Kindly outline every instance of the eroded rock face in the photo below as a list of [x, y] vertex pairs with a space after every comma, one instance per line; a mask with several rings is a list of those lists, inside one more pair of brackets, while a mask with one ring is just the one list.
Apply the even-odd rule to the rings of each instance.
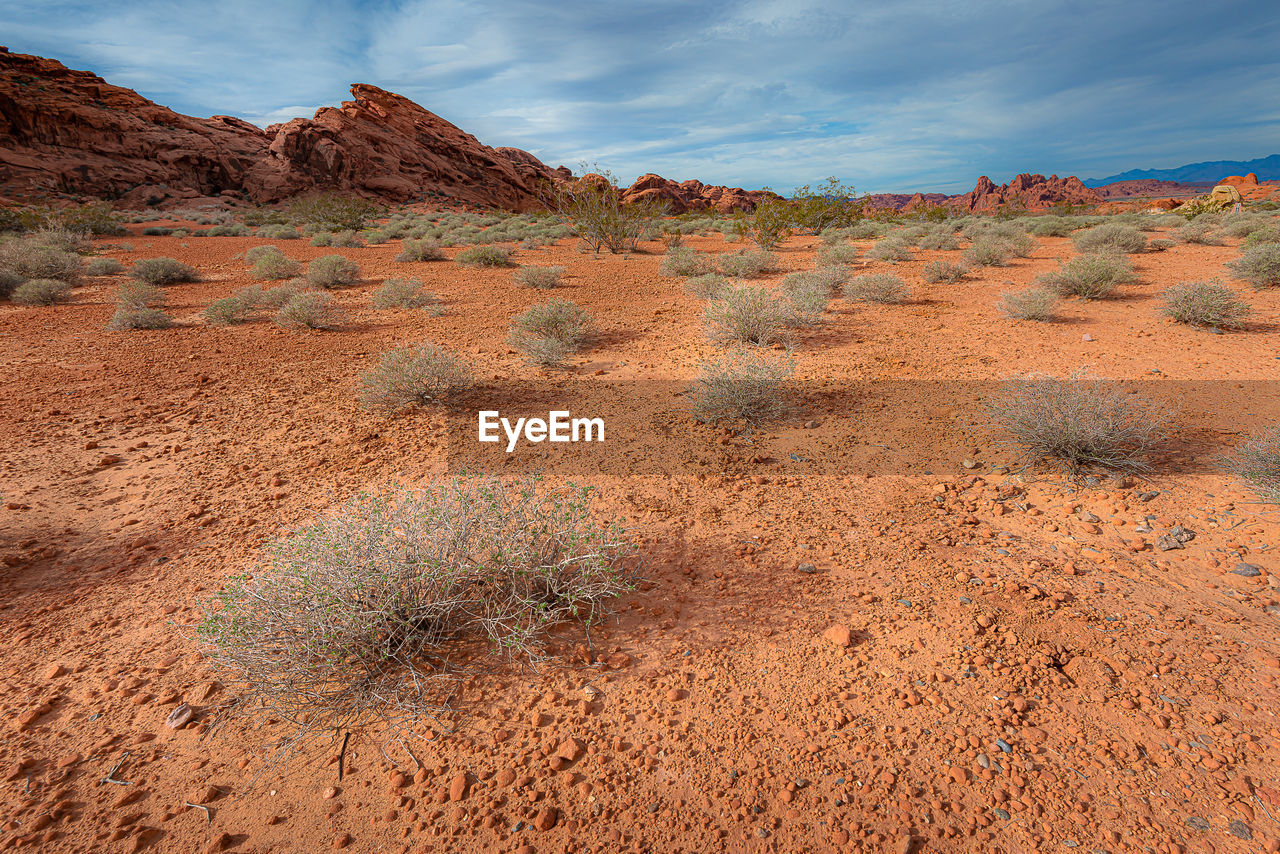
[[706, 185], [696, 180], [677, 182], [650, 173], [641, 176], [628, 188], [623, 191], [623, 201], [632, 202], [655, 198], [667, 201], [671, 214], [677, 214], [692, 210], [704, 210], [728, 213], [738, 210], [752, 211], [761, 199], [768, 195], [765, 191], [758, 190], [752, 191], [718, 185]]
[[1029, 210], [1041, 210], [1060, 203], [1081, 204], [1096, 204], [1102, 201], [1101, 196], [1074, 176], [1063, 178], [1054, 175], [1047, 178], [1038, 174], [1033, 175], [1023, 173], [1006, 184], [996, 185], [986, 176], [980, 177], [973, 191], [949, 200], [949, 204], [972, 212], [992, 212], [1004, 205], [1014, 203], [1023, 206]]
[[126, 204], [157, 204], [203, 197], [240, 196], [256, 202], [271, 202], [318, 189], [344, 190], [399, 203], [439, 195], [463, 202], [522, 210], [537, 206], [540, 183], [564, 177], [568, 170], [551, 170], [525, 150], [492, 148], [406, 98], [367, 84], [352, 85], [353, 99], [336, 108], [321, 108], [312, 119], [297, 119], [263, 130], [234, 117], [220, 116], [203, 119], [184, 116], [88, 72], [68, 69], [53, 59], [0, 52], [0, 194], [19, 198], [63, 193], [123, 200]]

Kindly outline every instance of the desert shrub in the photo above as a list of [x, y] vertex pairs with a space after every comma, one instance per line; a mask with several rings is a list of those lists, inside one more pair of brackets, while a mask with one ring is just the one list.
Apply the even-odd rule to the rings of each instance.
[[816, 253], [815, 264], [820, 267], [829, 267], [849, 264], [857, 260], [860, 253], [858, 248], [847, 244], [836, 244], [823, 247]]
[[255, 264], [259, 261], [271, 256], [283, 256], [283, 252], [277, 246], [269, 244], [265, 244], [252, 247], [244, 253], [244, 260], [251, 265]]
[[771, 355], [754, 348], [748, 348], [703, 364], [699, 374], [690, 385], [688, 394], [694, 417], [700, 421], [713, 423], [725, 420], [745, 421], [749, 424], [762, 423], [779, 417], [785, 410], [784, 389], [794, 370], [794, 362], [791, 358]]
[[290, 217], [296, 222], [332, 230], [358, 230], [363, 228], [373, 219], [382, 213], [381, 206], [367, 199], [335, 193], [321, 193], [294, 201], [289, 208]]
[[1017, 233], [1001, 238], [1004, 243], [1008, 246], [1011, 253], [1017, 257], [1024, 258], [1030, 257], [1034, 252], [1037, 245], [1033, 237], [1024, 231], [1018, 231]]
[[27, 239], [35, 245], [59, 250], [70, 253], [83, 254], [92, 250], [92, 242], [88, 232], [56, 226], [46, 226], [35, 231]]
[[268, 224], [260, 227], [257, 232], [256, 236], [266, 239], [281, 239], [285, 240], [300, 239], [302, 236], [294, 227], [282, 224]]
[[959, 241], [955, 234], [947, 230], [931, 230], [918, 238], [916, 244], [921, 250], [944, 251], [952, 251], [959, 249]]
[[971, 265], [983, 267], [989, 266], [996, 267], [1006, 266], [1014, 254], [1013, 249], [1007, 241], [999, 238], [987, 237], [979, 237], [963, 254], [964, 260]]
[[775, 195], [767, 195], [758, 202], [750, 212], [741, 210], [735, 212], [729, 231], [738, 237], [749, 239], [761, 249], [767, 251], [777, 248], [790, 234], [793, 224], [793, 215], [789, 202]]
[[417, 278], [394, 279], [386, 279], [381, 286], [370, 297], [373, 308], [377, 310], [385, 310], [398, 308], [409, 309], [439, 309], [439, 302], [436, 296], [424, 290], [424, 284]]
[[913, 257], [910, 244], [904, 240], [891, 236], [876, 242], [866, 253], [866, 257], [873, 260], [893, 262], [910, 261]]
[[119, 285], [116, 294], [116, 310], [108, 324], [108, 330], [144, 330], [168, 328], [173, 323], [172, 319], [163, 309], [166, 300], [163, 292], [153, 285], [142, 282], [130, 282]]
[[231, 224], [219, 225], [212, 227], [207, 230], [207, 236], [212, 237], [222, 237], [227, 236], [232, 237], [251, 236], [254, 230], [243, 224], [239, 223]]
[[705, 254], [690, 248], [681, 246], [671, 246], [666, 252], [659, 267], [659, 274], [665, 276], [694, 276], [701, 275], [710, 271], [712, 266], [711, 260]]
[[1136, 281], [1136, 275], [1129, 261], [1121, 254], [1105, 252], [1096, 254], [1079, 255], [1072, 258], [1055, 271], [1037, 276], [1036, 283], [1052, 290], [1062, 296], [1076, 296], [1086, 299], [1102, 298], [1110, 295], [1118, 286]]
[[513, 280], [518, 286], [542, 289], [549, 289], [558, 287], [561, 283], [561, 277], [566, 269], [562, 266], [522, 266], [513, 273]]
[[834, 295], [849, 279], [851, 275], [849, 268], [842, 266], [829, 266], [788, 274], [782, 278], [781, 286], [784, 290], [789, 288], [804, 286], [808, 283], [812, 282], [824, 287], [829, 295]]
[[602, 622], [614, 599], [634, 586], [634, 551], [616, 524], [597, 521], [590, 510], [591, 487], [549, 488], [530, 478], [516, 483], [470, 476], [432, 482], [422, 489], [394, 486], [375, 493], [362, 493], [271, 545], [263, 562], [244, 575], [234, 577], [206, 605], [195, 636], [222, 683], [241, 700], [234, 709], [267, 720], [293, 722], [285, 744], [371, 726], [409, 727], [444, 713], [461, 669], [450, 664], [454, 653], [472, 655], [476, 642], [490, 644], [497, 655], [538, 657], [544, 634], [571, 620], [589, 627]]
[[114, 210], [109, 202], [101, 201], [80, 206], [64, 208], [50, 215], [47, 224], [78, 233], [102, 236], [119, 236], [127, 233], [118, 214]]
[[515, 263], [512, 258], [514, 252], [511, 248], [491, 245], [479, 245], [462, 251], [456, 258], [457, 264], [464, 266], [491, 268], [514, 267]]
[[84, 274], [91, 277], [95, 277], [116, 275], [124, 272], [125, 268], [123, 264], [116, 259], [103, 257], [89, 259], [85, 265], [84, 270]]
[[297, 261], [287, 258], [278, 251], [274, 253], [267, 253], [258, 258], [252, 269], [252, 273], [255, 278], [262, 280], [278, 280], [297, 278], [303, 266]]
[[1241, 255], [1237, 260], [1226, 265], [1237, 277], [1260, 289], [1280, 286], [1280, 243], [1262, 243], [1245, 248]]
[[1162, 295], [1165, 304], [1162, 313], [1178, 322], [1196, 326], [1205, 326], [1218, 329], [1242, 327], [1251, 310], [1250, 306], [1238, 299], [1232, 290], [1216, 282], [1197, 281], [1180, 283], [1166, 289]]
[[827, 246], [840, 245], [857, 238], [855, 234], [856, 229], [852, 227], [833, 227], [823, 230], [820, 235], [822, 243]]
[[342, 255], [334, 254], [315, 259], [308, 264], [305, 279], [310, 286], [326, 289], [331, 289], [355, 284], [360, 280], [361, 272], [359, 265]]
[[835, 177], [830, 177], [815, 187], [805, 185], [794, 190], [788, 204], [791, 221], [796, 227], [815, 235], [834, 227], [847, 227], [857, 220], [864, 208], [864, 203], [857, 197], [853, 187], [844, 185]]
[[250, 301], [239, 295], [235, 295], [219, 299], [203, 310], [202, 317], [209, 325], [222, 326], [243, 323], [256, 306], [255, 302]]
[[969, 268], [962, 264], [947, 261], [935, 260], [925, 264], [922, 269], [922, 276], [925, 282], [932, 284], [943, 282], [953, 284], [964, 278], [969, 272]]
[[1147, 249], [1151, 252], [1162, 252], [1172, 248], [1178, 245], [1178, 241], [1166, 238], [1156, 238], [1149, 241]]
[[714, 299], [723, 295], [731, 287], [728, 279], [716, 273], [705, 273], [705, 274], [689, 277], [685, 282], [684, 288], [688, 294], [698, 299]]
[[847, 239], [856, 240], [870, 240], [884, 236], [891, 229], [888, 224], [873, 220], [863, 219], [841, 230], [847, 235]]
[[1095, 469], [1125, 472], [1148, 470], [1150, 455], [1167, 442], [1172, 425], [1173, 414], [1163, 406], [1138, 397], [1116, 383], [1091, 376], [1086, 371], [1077, 371], [1064, 379], [1038, 374], [1008, 380], [1000, 394], [986, 405], [991, 422], [1004, 434], [1001, 442], [1019, 451], [1021, 464], [1029, 466], [1045, 460], [1057, 461], [1075, 477]]
[[1135, 253], [1143, 251], [1147, 244], [1147, 238], [1140, 229], [1132, 225], [1116, 222], [1108, 222], [1074, 234], [1072, 239], [1080, 252], [1112, 252]]
[[1224, 235], [1235, 238], [1245, 238], [1255, 230], [1271, 223], [1271, 219], [1264, 215], [1249, 213], [1229, 214], [1223, 217], [1220, 223], [1220, 229]]
[[1031, 234], [1044, 237], [1064, 237], [1069, 235], [1078, 227], [1078, 223], [1068, 218], [1052, 215], [1047, 215], [1035, 218], [1027, 224], [1027, 231]]
[[0, 273], [6, 274], [10, 280], [16, 280], [15, 284], [28, 279], [56, 279], [73, 285], [77, 283], [84, 267], [82, 259], [75, 253], [43, 245], [29, 237], [23, 237], [0, 243]]
[[26, 278], [8, 270], [0, 269], [0, 299], [8, 299], [16, 288], [26, 281]]
[[338, 328], [345, 319], [345, 314], [329, 294], [303, 291], [292, 294], [281, 306], [273, 320], [283, 328], [329, 330]]
[[1174, 231], [1174, 235], [1182, 242], [1201, 245], [1221, 245], [1223, 240], [1220, 234], [1212, 222], [1200, 220], [1185, 223]]
[[1249, 233], [1245, 240], [1245, 247], [1251, 247], [1266, 244], [1280, 244], [1280, 224], [1272, 224], [1257, 228]]
[[1256, 434], [1222, 459], [1227, 471], [1250, 486], [1264, 502], [1280, 505], [1280, 427], [1271, 427]]
[[856, 276], [844, 285], [843, 293], [845, 300], [889, 304], [901, 303], [910, 298], [909, 288], [901, 278], [888, 273], [873, 273]]
[[398, 262], [422, 262], [440, 260], [444, 260], [446, 256], [437, 240], [427, 238], [415, 239], [409, 238], [403, 240], [401, 246], [402, 251], [394, 258]]
[[828, 307], [832, 296], [833, 289], [830, 279], [811, 273], [787, 275], [780, 288], [786, 311], [784, 322], [789, 326], [811, 326], [817, 324]]
[[362, 375], [361, 407], [393, 413], [412, 407], [445, 400], [468, 386], [471, 380], [470, 368], [454, 354], [432, 343], [422, 342], [383, 353], [377, 365]]
[[296, 279], [286, 283], [260, 291], [257, 302], [271, 308], [279, 309], [293, 297], [301, 291], [301, 285], [305, 284], [305, 280]]
[[1053, 290], [1045, 287], [1032, 287], [1019, 292], [1004, 292], [997, 307], [1007, 318], [1047, 322], [1055, 318], [1060, 296]]
[[766, 346], [785, 339], [785, 329], [791, 312], [784, 298], [770, 289], [762, 287], [744, 287], [727, 291], [719, 297], [709, 302], [704, 311], [704, 321], [710, 338], [719, 341], [735, 341], [762, 346]]
[[736, 252], [719, 254], [714, 259], [715, 268], [723, 275], [734, 278], [752, 278], [766, 273], [776, 265], [776, 257], [769, 252], [761, 250], [741, 250]]
[[71, 294], [72, 286], [66, 282], [54, 279], [31, 279], [19, 285], [13, 290], [10, 298], [15, 303], [26, 306], [51, 306], [68, 300]]
[[342, 230], [330, 235], [328, 246], [336, 248], [361, 248], [365, 246], [365, 242], [355, 231], [349, 230]]
[[159, 226], [150, 226], [142, 229], [141, 234], [145, 236], [168, 236], [174, 232], [171, 228]]
[[536, 305], [514, 318], [509, 339], [512, 346], [525, 355], [528, 360], [535, 364], [555, 364], [584, 347], [595, 334], [595, 323], [586, 312], [571, 301], [562, 299], [553, 299], [545, 303]]
[[667, 201], [657, 199], [649, 199], [628, 203], [623, 203], [621, 191], [612, 175], [608, 171], [600, 170], [595, 174], [560, 183], [548, 188], [543, 199], [550, 209], [568, 221], [587, 249], [597, 253], [603, 248], [614, 254], [634, 251], [640, 241], [659, 231], [658, 223], [668, 209]]
[[199, 280], [198, 272], [193, 268], [175, 259], [167, 257], [158, 257], [136, 261], [131, 275], [140, 281], [155, 285], [167, 285], [188, 282], [194, 282]]
[[316, 247], [329, 247], [333, 246], [333, 236], [332, 232], [322, 231], [312, 235], [310, 241], [310, 245]]

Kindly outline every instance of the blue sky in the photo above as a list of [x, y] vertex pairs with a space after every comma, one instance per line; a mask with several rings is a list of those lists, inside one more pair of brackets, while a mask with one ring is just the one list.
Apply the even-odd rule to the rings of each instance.
[[1199, 160], [1248, 159], [1280, 151], [1280, 9], [1273, 0], [1160, 0], [888, 0], [884, 2], [626, 2], [445, 0], [441, 2], [222, 0], [215, 2], [0, 2], [0, 35], [12, 50], [54, 57], [75, 68], [86, 68], [181, 112], [197, 115], [232, 114], [265, 125], [341, 102], [351, 82], [369, 82], [409, 97], [490, 144], [525, 147], [553, 166], [597, 162], [627, 181], [650, 170], [671, 178], [784, 190], [834, 174], [863, 192], [966, 191], [981, 173], [1001, 182], [1022, 171], [1101, 177], [1132, 168], [1171, 167]]

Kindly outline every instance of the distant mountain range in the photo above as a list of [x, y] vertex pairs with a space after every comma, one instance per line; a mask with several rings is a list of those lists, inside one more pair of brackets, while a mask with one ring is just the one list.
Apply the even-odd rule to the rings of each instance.
[[1087, 179], [1083, 182], [1086, 186], [1094, 188], [1121, 181], [1149, 179], [1190, 183], [1213, 183], [1226, 176], [1256, 173], [1260, 181], [1280, 179], [1280, 153], [1248, 161], [1214, 161], [1194, 163], [1170, 169], [1137, 169], [1098, 179]]

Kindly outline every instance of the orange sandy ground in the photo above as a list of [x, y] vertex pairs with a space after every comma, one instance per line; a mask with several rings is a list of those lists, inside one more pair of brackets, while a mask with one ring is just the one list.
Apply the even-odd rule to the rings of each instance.
[[[466, 270], [450, 262], [394, 264], [397, 244], [340, 250], [277, 242], [299, 260], [339, 251], [360, 262], [370, 282], [336, 295], [354, 314], [344, 331], [297, 334], [261, 320], [229, 329], [202, 326], [199, 309], [251, 281], [238, 255], [261, 239], [141, 237], [132, 226], [134, 251], [103, 250], [125, 262], [165, 254], [196, 264], [207, 280], [167, 289], [180, 327], [157, 332], [105, 332], [117, 279], [89, 280], [66, 306], [0, 309], [0, 563], [4, 727], [0, 846], [55, 851], [681, 851], [1280, 851], [1277, 621], [1280, 514], [1213, 470], [1209, 456], [1280, 416], [1276, 380], [1280, 293], [1245, 291], [1256, 312], [1248, 330], [1219, 336], [1165, 322], [1155, 295], [1168, 283], [1222, 275], [1237, 246], [1189, 246], [1133, 257], [1142, 279], [1111, 301], [1069, 303], [1061, 323], [1009, 322], [993, 309], [1000, 291], [1023, 286], [1073, 252], [1069, 239], [1042, 239], [1034, 256], [952, 286], [921, 283], [922, 262], [959, 253], [920, 252], [912, 263], [858, 265], [903, 274], [916, 298], [898, 307], [835, 302], [822, 325], [797, 336], [798, 411], [761, 436], [697, 426], [671, 391], [719, 349], [702, 335], [701, 302], [658, 273], [660, 245], [628, 257], [579, 255], [569, 243], [518, 254], [522, 263], [567, 265], [565, 288], [551, 293], [515, 289], [506, 270]], [[390, 345], [427, 338], [472, 357], [490, 389], [536, 385], [603, 405], [617, 384], [667, 397], [609, 413], [618, 472], [584, 477], [600, 487], [599, 509], [634, 528], [646, 557], [648, 584], [627, 599], [618, 620], [594, 635], [597, 662], [476, 675], [462, 692], [456, 733], [384, 744], [368, 733], [352, 737], [341, 784], [327, 743], [286, 767], [270, 766], [272, 729], [205, 728], [223, 693], [182, 628], [226, 576], [250, 566], [260, 543], [361, 488], [443, 472], [444, 418], [435, 412], [388, 418], [357, 408], [358, 376]], [[1163, 475], [1075, 492], [1053, 475], [1028, 483], [993, 470], [1009, 459], [981, 423], [981, 382], [1037, 369], [1061, 375], [1085, 364], [1104, 377], [1207, 382], [1144, 384], [1181, 404], [1179, 442]], [[504, 343], [511, 315], [551, 295], [572, 298], [600, 320], [603, 341], [556, 373], [527, 366]], [[369, 310], [367, 295], [383, 277], [417, 275], [450, 305], [443, 316]], [[923, 408], [900, 414], [877, 395], [878, 380], [944, 380], [934, 391], [911, 391]], [[788, 271], [810, 267], [817, 239], [794, 237], [778, 255]], [[684, 455], [672, 472], [650, 452], [639, 438], [658, 432]], [[1183, 550], [1153, 551], [1154, 537], [1181, 523], [1197, 535]], [[163, 721], [181, 701], [197, 707], [197, 720], [174, 732]], [[556, 756], [566, 739], [580, 739], [586, 753], [572, 762]], [[848, 648], [823, 637], [835, 622], [851, 630]], [[1230, 573], [1243, 559], [1264, 569], [1256, 579]], [[690, 239], [698, 249], [731, 250], [719, 237]]]

